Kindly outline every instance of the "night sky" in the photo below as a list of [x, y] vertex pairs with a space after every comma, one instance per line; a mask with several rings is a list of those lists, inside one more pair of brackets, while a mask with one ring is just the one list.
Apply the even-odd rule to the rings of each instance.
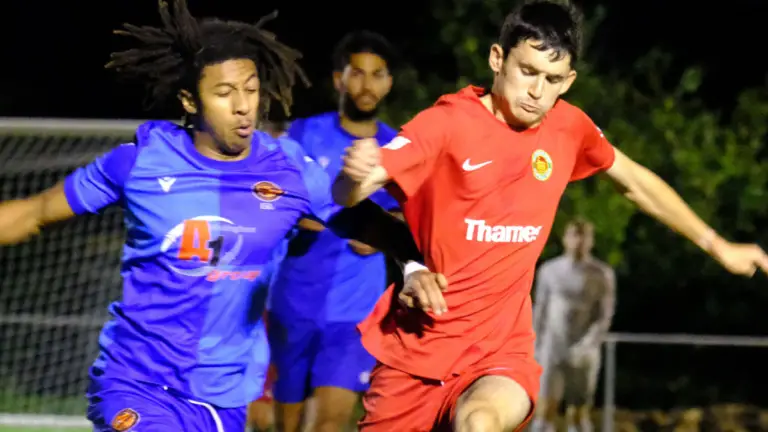
[[[16, 2], [3, 14], [6, 22], [2, 28], [4, 85], [0, 93], [0, 116], [68, 117], [75, 118], [147, 118], [165, 113], [142, 110], [141, 86], [117, 83], [112, 72], [102, 69], [111, 51], [125, 47], [123, 39], [110, 33], [123, 22], [155, 25], [158, 21], [155, 0], [120, 0], [67, 2], [47, 0]], [[654, 46], [660, 46], [674, 54], [676, 68], [697, 64], [704, 66], [706, 73], [702, 95], [713, 108], [728, 107], [737, 93], [744, 88], [765, 85], [768, 62], [764, 51], [768, 36], [764, 31], [768, 17], [768, 2], [761, 0], [733, 0], [704, 7], [705, 2], [686, 0], [615, 0], [601, 2], [588, 0], [581, 3], [589, 15], [599, 3], [605, 4], [609, 15], [598, 30], [597, 41], [588, 57], [596, 58], [601, 69], [628, 73], [634, 60]], [[382, 33], [401, 49], [404, 58], [421, 70], [440, 70], [450, 74], [454, 69], [449, 49], [436, 40], [440, 28], [431, 15], [432, 7], [451, 4], [449, 0], [392, 0], [385, 2], [338, 1], [330, 2], [201, 0], [188, 0], [193, 14], [251, 21], [278, 8], [281, 16], [268, 26], [283, 41], [304, 52], [303, 65], [316, 85], [312, 89], [297, 92], [295, 114], [307, 115], [331, 108], [333, 102], [324, 85], [330, 77], [330, 53], [335, 43], [348, 31], [366, 28]]]

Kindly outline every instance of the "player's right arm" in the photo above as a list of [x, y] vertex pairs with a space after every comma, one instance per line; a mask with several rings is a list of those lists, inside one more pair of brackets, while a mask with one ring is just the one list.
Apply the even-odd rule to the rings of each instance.
[[28, 198], [12, 200], [0, 203], [0, 245], [9, 245], [22, 242], [39, 233], [44, 226], [73, 217], [74, 213], [66, 199], [62, 181], [48, 190]]
[[94, 162], [78, 169], [56, 185], [43, 192], [28, 198], [12, 200], [0, 204], [0, 244], [7, 245], [19, 243], [39, 233], [42, 228], [48, 225], [71, 218], [76, 215], [88, 212], [94, 213], [119, 199], [122, 193], [122, 184], [127, 176], [135, 160], [136, 148], [131, 143], [116, 148], [98, 158]]
[[444, 106], [436, 105], [422, 112], [403, 127], [401, 133], [389, 143], [382, 148], [372, 139], [360, 140], [347, 149], [343, 157], [344, 167], [333, 183], [333, 199], [339, 204], [348, 207], [356, 205], [384, 186], [395, 183], [402, 202], [414, 195], [431, 173], [435, 160], [446, 144], [449, 134], [449, 126], [448, 115]]
[[546, 306], [550, 296], [550, 288], [545, 277], [545, 267], [542, 267], [539, 271], [537, 275], [534, 287], [533, 324], [534, 331], [538, 336], [543, 330], [543, 325], [545, 318], [546, 310]]

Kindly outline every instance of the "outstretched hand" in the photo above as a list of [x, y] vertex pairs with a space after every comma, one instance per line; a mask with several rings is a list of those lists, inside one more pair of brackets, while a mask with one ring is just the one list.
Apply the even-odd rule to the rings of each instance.
[[764, 274], [768, 274], [768, 256], [764, 250], [755, 244], [747, 244], [733, 243], [725, 241], [722, 241], [712, 244], [712, 256], [725, 268], [731, 273], [748, 277], [752, 277], [758, 270], [762, 270]]
[[448, 288], [448, 282], [444, 275], [437, 273], [433, 273], [427, 270], [420, 270], [412, 273], [407, 276], [404, 282], [404, 286], [398, 296], [400, 303], [409, 308], [416, 308], [421, 309], [425, 312], [433, 311], [436, 315], [441, 315], [447, 311], [447, 305], [442, 293]]

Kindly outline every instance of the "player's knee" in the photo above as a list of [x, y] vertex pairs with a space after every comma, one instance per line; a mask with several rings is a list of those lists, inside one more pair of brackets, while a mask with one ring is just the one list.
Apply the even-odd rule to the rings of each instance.
[[[490, 424], [497, 424], [500, 429], [495, 430], [512, 430], [519, 426], [530, 413], [532, 405], [529, 395], [521, 385], [511, 378], [500, 376], [485, 376], [472, 384], [462, 395], [457, 403], [456, 418], [460, 424], [467, 424], [470, 414], [475, 420], [471, 423], [477, 423], [477, 428]], [[470, 430], [483, 430], [481, 429], [466, 429]]]
[[489, 404], [476, 403], [466, 407], [463, 412], [457, 413], [456, 419], [454, 425], [454, 431], [459, 432], [495, 432], [503, 430], [502, 417], [493, 406]]
[[351, 410], [342, 410], [324, 409], [317, 412], [314, 421], [314, 426], [313, 430], [319, 432], [334, 432], [345, 429], [350, 420], [351, 414]]

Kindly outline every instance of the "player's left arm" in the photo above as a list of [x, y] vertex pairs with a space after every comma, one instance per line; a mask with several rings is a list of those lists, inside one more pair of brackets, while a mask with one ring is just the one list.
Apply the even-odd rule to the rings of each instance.
[[608, 333], [615, 313], [616, 299], [616, 279], [614, 270], [610, 268], [606, 268], [600, 272], [600, 276], [594, 282], [600, 284], [600, 289], [594, 291], [600, 296], [597, 300], [598, 310], [596, 319], [592, 324], [583, 338], [579, 345], [587, 347], [598, 347], [602, 341], [604, 336]]
[[[389, 214], [401, 220], [404, 220], [402, 213], [396, 200], [384, 189], [380, 189], [372, 194], [369, 199], [382, 208], [387, 210]], [[379, 249], [373, 246], [358, 240], [350, 239], [349, 244], [352, 250], [359, 255], [366, 256], [379, 252]], [[366, 230], [376, 230], [376, 227], [367, 225]]]
[[576, 126], [583, 135], [580, 152], [570, 180], [579, 180], [604, 170], [624, 196], [635, 204], [644, 212], [693, 242], [732, 273], [751, 277], [759, 268], [768, 274], [768, 256], [757, 244], [744, 244], [732, 243], [719, 236], [716, 231], [706, 224], [664, 180], [650, 170], [634, 161], [610, 144], [603, 134], [585, 114], [579, 112]]
[[634, 203], [643, 211], [693, 242], [715, 259], [725, 268], [732, 273], [752, 277], [758, 268], [768, 273], [768, 256], [757, 244], [742, 244], [729, 242], [720, 236], [697, 215], [675, 191], [666, 182], [653, 172], [634, 161], [614, 147], [615, 159], [607, 173], [611, 180], [618, 185], [624, 196]]

